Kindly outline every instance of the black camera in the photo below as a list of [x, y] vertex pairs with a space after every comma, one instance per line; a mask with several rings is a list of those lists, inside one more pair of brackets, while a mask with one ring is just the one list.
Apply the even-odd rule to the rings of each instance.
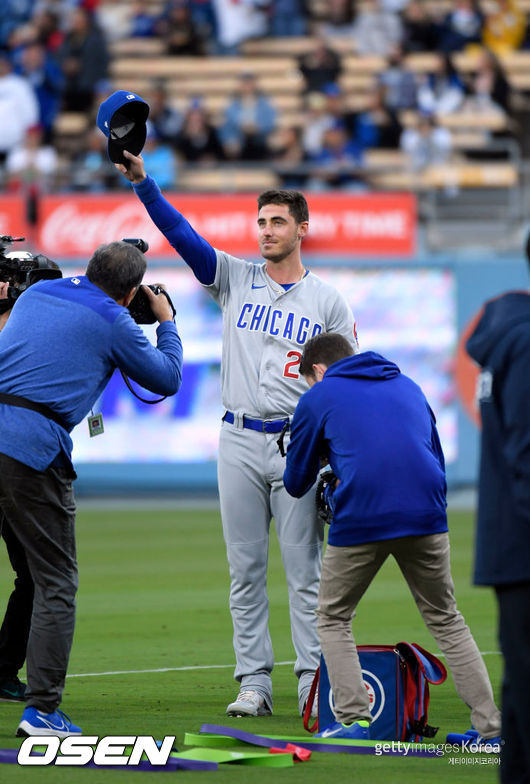
[[0, 281], [9, 283], [7, 298], [0, 300], [0, 314], [12, 308], [17, 298], [30, 286], [40, 280], [62, 278], [62, 273], [57, 264], [43, 254], [33, 254], [27, 251], [16, 251], [4, 252], [12, 243], [24, 241], [25, 237], [14, 237], [10, 235], [0, 235]]
[[[143, 284], [138, 289], [136, 294], [128, 307], [131, 315], [137, 324], [152, 324], [158, 320], [153, 313], [149, 299], [143, 287], [148, 284]], [[146, 253], [149, 247], [147, 242], [140, 238], [124, 238], [122, 241], [130, 244], [139, 249], [142, 253]], [[147, 285], [155, 294], [163, 293], [166, 297], [173, 311], [173, 318], [176, 314], [176, 310], [168, 293], [162, 287], [155, 285]]]

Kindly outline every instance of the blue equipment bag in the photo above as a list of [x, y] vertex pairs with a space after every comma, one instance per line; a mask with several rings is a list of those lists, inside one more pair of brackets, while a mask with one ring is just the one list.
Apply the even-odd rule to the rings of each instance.
[[[415, 643], [400, 642], [394, 646], [357, 646], [365, 686], [369, 694], [372, 717], [370, 736], [372, 740], [396, 740], [421, 743], [423, 737], [432, 738], [438, 729], [428, 725], [429, 683], [436, 685], [444, 682], [447, 676], [446, 668], [437, 658]], [[304, 727], [310, 732], [325, 728], [336, 721], [333, 711], [333, 698], [326, 665], [322, 655], [321, 664], [316, 673], [304, 714]], [[318, 717], [313, 726], [309, 726], [311, 711], [318, 687]]]

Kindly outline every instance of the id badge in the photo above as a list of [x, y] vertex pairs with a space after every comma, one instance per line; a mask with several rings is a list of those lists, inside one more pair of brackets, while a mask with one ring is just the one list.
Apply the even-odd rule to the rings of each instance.
[[90, 437], [93, 437], [102, 434], [104, 431], [103, 418], [101, 413], [94, 415], [92, 414], [87, 418]]

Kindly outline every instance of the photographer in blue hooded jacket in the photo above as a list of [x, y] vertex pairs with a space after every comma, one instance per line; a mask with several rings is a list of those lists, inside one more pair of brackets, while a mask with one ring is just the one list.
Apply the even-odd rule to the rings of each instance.
[[494, 702], [490, 679], [476, 644], [456, 604], [450, 568], [444, 459], [432, 411], [419, 386], [403, 374], [395, 364], [372, 350], [354, 355], [348, 342], [339, 334], [323, 333], [306, 342], [299, 369], [311, 388], [300, 398], [292, 422], [284, 481], [287, 492], [299, 498], [314, 484], [324, 454], [337, 478], [330, 499], [333, 514], [322, 571], [317, 611], [319, 636], [334, 696], [336, 723], [320, 730], [325, 737], [369, 739], [370, 701], [363, 681], [351, 625], [359, 601], [389, 555], [396, 559], [425, 623], [446, 657], [459, 696], [471, 709], [471, 721], [479, 734], [478, 747], [491, 751], [500, 744], [500, 714]]
[[[482, 428], [475, 566], [475, 584], [494, 586], [499, 609], [499, 639], [504, 661], [504, 673], [502, 697], [503, 735], [504, 743], [501, 753], [501, 781], [505, 784], [530, 784], [530, 746], [528, 740], [528, 717], [530, 706], [530, 323], [530, 291], [511, 291], [487, 302], [467, 343], [467, 352], [482, 368], [477, 389]], [[530, 234], [526, 249], [527, 258], [530, 262]]]
[[75, 598], [78, 581], [74, 527], [75, 507], [72, 485], [75, 474], [71, 461], [72, 441], [69, 432], [90, 412], [117, 367], [151, 392], [163, 395], [176, 394], [181, 384], [182, 349], [170, 304], [163, 293], [156, 295], [147, 287], [143, 287], [157, 322], [157, 346], [152, 346], [127, 309], [142, 281], [146, 266], [145, 256], [135, 247], [127, 242], [114, 242], [96, 249], [84, 276], [39, 281], [20, 294], [0, 337], [0, 510], [23, 547], [35, 587], [32, 617], [26, 656], [27, 673], [26, 704], [16, 735], [51, 735], [63, 737], [82, 733], [59, 709], [75, 625]]

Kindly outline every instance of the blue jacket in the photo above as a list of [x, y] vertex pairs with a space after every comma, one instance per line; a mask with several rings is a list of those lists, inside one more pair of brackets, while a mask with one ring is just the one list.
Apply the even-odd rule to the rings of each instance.
[[0, 334], [0, 392], [20, 396], [46, 405], [59, 415], [66, 424], [67, 430], [38, 412], [0, 403], [0, 452], [40, 471], [44, 470], [61, 454], [69, 464], [72, 447], [69, 431], [88, 414], [105, 388], [115, 368], [120, 368], [135, 381], [157, 394], [170, 395], [177, 393], [181, 383], [182, 359], [181, 343], [174, 322], [164, 322], [158, 326], [156, 349], [147, 339], [140, 327], [134, 322], [127, 309], [118, 304], [84, 276], [39, 282], [27, 289], [17, 300], [5, 327]]
[[327, 541], [334, 546], [346, 546], [413, 535], [433, 534], [447, 531], [446, 504], [446, 486], [444, 460], [433, 414], [420, 388], [391, 362], [375, 352], [368, 351], [338, 361], [328, 368], [322, 381], [317, 383], [300, 398], [293, 418], [284, 479], [285, 487], [290, 494], [299, 498], [310, 489], [318, 474], [321, 455], [326, 454], [333, 470], [340, 482], [333, 494], [334, 514]]
[[478, 388], [482, 426], [479, 498], [476, 543], [475, 580], [477, 584], [498, 585], [530, 580], [530, 294], [523, 292], [509, 292], [494, 300], [487, 302], [480, 318], [467, 343], [468, 353], [483, 369]]

